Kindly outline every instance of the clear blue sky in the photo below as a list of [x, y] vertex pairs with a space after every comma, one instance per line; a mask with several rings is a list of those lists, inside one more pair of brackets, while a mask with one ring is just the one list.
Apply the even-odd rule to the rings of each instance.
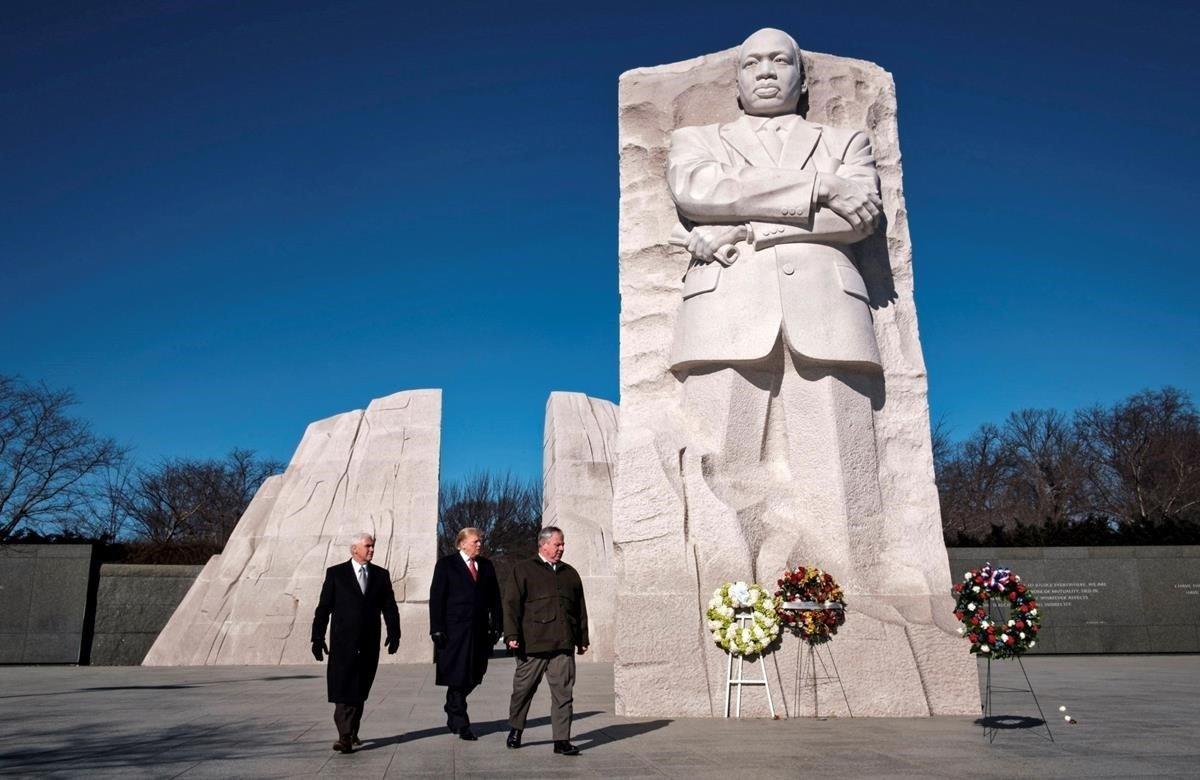
[[622, 71], [721, 50], [767, 24], [790, 30], [805, 48], [877, 61], [896, 75], [920, 321], [935, 417], [944, 416], [958, 436], [1023, 406], [1074, 408], [1169, 383], [1200, 395], [1196, 277], [1198, 12], [1191, 3], [793, 3], [770, 12], [734, 10], [734, 3], [423, 3], [185, 2], [4, 3], [0, 11], [0, 371], [75, 389], [95, 429], [134, 446], [139, 459], [219, 455], [237, 445], [287, 460], [307, 423], [405, 388], [444, 388], [443, 478], [481, 467], [540, 474], [543, 404], [552, 389], [617, 399], [617, 78]]

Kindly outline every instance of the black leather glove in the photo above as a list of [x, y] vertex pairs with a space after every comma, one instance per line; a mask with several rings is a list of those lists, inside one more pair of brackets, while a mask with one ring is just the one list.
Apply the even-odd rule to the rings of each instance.
[[440, 632], [436, 632], [430, 635], [433, 643], [438, 649], [442, 649], [446, 647], [448, 642], [448, 639], [445, 633]]
[[399, 644], [399, 636], [389, 637], [386, 640], [387, 651], [389, 655], [394, 654], [397, 652]]
[[314, 641], [312, 644], [312, 653], [316, 661], [320, 662], [324, 660], [324, 654], [328, 653], [328, 647], [324, 641]]

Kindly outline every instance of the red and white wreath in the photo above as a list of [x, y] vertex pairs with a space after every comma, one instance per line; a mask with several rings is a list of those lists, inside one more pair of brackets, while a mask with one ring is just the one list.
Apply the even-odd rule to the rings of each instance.
[[971, 641], [971, 653], [999, 659], [1012, 658], [1035, 646], [1041, 619], [1036, 600], [1031, 592], [1011, 570], [987, 565], [964, 573], [963, 580], [953, 586], [956, 603], [954, 614], [963, 624], [957, 631]]

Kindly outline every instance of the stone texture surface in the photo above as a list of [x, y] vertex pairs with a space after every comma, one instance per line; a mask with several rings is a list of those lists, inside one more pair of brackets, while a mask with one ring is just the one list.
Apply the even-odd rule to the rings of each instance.
[[1200, 652], [1200, 546], [1141, 546], [1133, 547], [1003, 548], [952, 548], [949, 553], [954, 576], [988, 562], [1014, 570], [1037, 596], [1044, 621], [1038, 644], [1030, 653], [1117, 653]]
[[[717, 716], [723, 705], [726, 656], [711, 640], [700, 619], [705, 603], [722, 579], [754, 579], [770, 587], [784, 561], [756, 559], [730, 505], [713, 494], [706, 476], [707, 463], [685, 413], [682, 382], [670, 371], [669, 355], [688, 255], [667, 243], [678, 218], [665, 179], [669, 134], [674, 128], [731, 121], [738, 117], [733, 49], [683, 62], [626, 72], [619, 83], [620, 183], [620, 427], [612, 526], [618, 577], [618, 611], [626, 625], [617, 636], [614, 666], [617, 713], [633, 716]], [[881, 397], [871, 399], [882, 511], [864, 520], [874, 527], [848, 529], [856, 539], [869, 539], [868, 549], [855, 544], [854, 555], [866, 558], [870, 576], [857, 581], [843, 573], [850, 608], [847, 624], [831, 646], [855, 716], [965, 714], [979, 711], [973, 662], [954, 631], [949, 573], [933, 477], [926, 376], [915, 317], [910, 244], [902, 186], [894, 84], [889, 73], [869, 62], [806, 52], [810, 121], [842, 128], [865, 128], [870, 134], [884, 202], [885, 225], [857, 249], [857, 262], [868, 290], [883, 370]], [[768, 674], [789, 715], [810, 713], [809, 700], [783, 694], [796, 689], [798, 648], [785, 642], [768, 664]], [[787, 560], [787, 564], [815, 564], [837, 574], [847, 561]], [[762, 715], [767, 709], [759, 693], [746, 711]]]
[[591, 650], [578, 659], [582, 662], [611, 662], [613, 657], [614, 617], [616, 593], [612, 538], [612, 504], [618, 407], [611, 402], [572, 392], [552, 392], [547, 402], [544, 431], [543, 525], [553, 525], [562, 528], [567, 545], [564, 559], [578, 570], [582, 577], [588, 609]]
[[86, 663], [89, 634], [88, 598], [92, 575], [93, 553], [91, 545], [6, 545], [0, 546], [0, 663]]
[[326, 568], [348, 559], [351, 536], [361, 530], [376, 535], [375, 563], [390, 570], [400, 613], [402, 636], [398, 654], [381, 656], [381, 663], [422, 662], [433, 659], [428, 634], [428, 591], [435, 558], [441, 410], [441, 390], [413, 390], [376, 399], [365, 409], [339, 415], [310, 424], [285, 473], [266, 480], [245, 512], [222, 553], [210, 560], [143, 661], [147, 665], [275, 664], [311, 663], [310, 626]]
[[204, 566], [104, 564], [100, 567], [95, 619], [90, 658], [91, 665], [140, 665], [152, 645], [196, 580]]

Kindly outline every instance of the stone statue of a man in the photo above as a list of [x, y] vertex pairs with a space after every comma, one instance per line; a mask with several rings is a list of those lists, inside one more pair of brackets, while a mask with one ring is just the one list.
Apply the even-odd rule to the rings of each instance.
[[882, 514], [872, 412], [884, 403], [883, 382], [867, 287], [855, 263], [853, 245], [872, 234], [879, 222], [881, 201], [870, 140], [864, 131], [814, 124], [796, 114], [806, 89], [803, 64], [796, 42], [782, 30], [760, 29], [739, 48], [737, 84], [742, 116], [731, 123], [677, 129], [671, 138], [667, 181], [681, 221], [671, 239], [691, 252], [670, 360], [683, 385], [684, 408], [693, 451], [703, 453], [703, 478], [716, 497], [740, 520], [751, 576], [767, 582], [787, 564], [816, 563], [850, 586], [876, 553]]

